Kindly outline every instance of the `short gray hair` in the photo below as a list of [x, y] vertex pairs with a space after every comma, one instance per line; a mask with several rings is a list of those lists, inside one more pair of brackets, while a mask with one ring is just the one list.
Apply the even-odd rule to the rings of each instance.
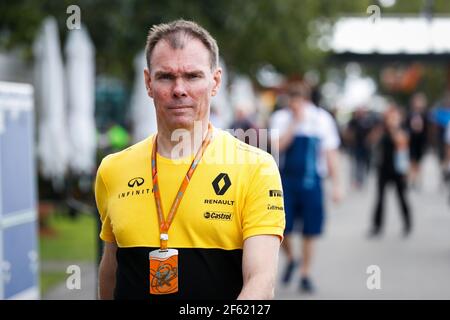
[[152, 53], [155, 47], [159, 41], [164, 40], [174, 49], [183, 49], [187, 39], [198, 39], [203, 43], [210, 53], [210, 61], [211, 69], [213, 70], [219, 66], [219, 51], [216, 40], [210, 35], [208, 31], [196, 23], [195, 22], [179, 19], [166, 24], [166, 23], [155, 25], [152, 26], [148, 34], [145, 51], [146, 51], [147, 66], [150, 70], [150, 65]]

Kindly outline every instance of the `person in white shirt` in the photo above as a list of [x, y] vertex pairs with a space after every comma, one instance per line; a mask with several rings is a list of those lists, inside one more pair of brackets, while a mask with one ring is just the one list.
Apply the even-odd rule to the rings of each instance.
[[[332, 116], [326, 111], [316, 106], [310, 101], [308, 87], [297, 84], [290, 87], [288, 93], [289, 98], [288, 107], [275, 112], [270, 119], [270, 127], [279, 131], [279, 143], [280, 161], [279, 166], [283, 184], [286, 219], [285, 238], [283, 245], [288, 261], [283, 277], [283, 281], [286, 285], [299, 265], [301, 274], [300, 289], [305, 292], [312, 293], [314, 289], [310, 275], [310, 269], [314, 246], [314, 241], [322, 232], [325, 212], [323, 201], [323, 180], [328, 174], [332, 180], [332, 196], [334, 201], [338, 201], [341, 196], [337, 173], [337, 150], [340, 144], [340, 138]], [[300, 265], [292, 251], [291, 236], [296, 222], [300, 222], [302, 226], [302, 261]]]

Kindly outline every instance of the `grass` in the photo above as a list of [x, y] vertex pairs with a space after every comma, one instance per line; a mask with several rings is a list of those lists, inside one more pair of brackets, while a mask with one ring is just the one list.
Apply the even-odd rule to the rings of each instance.
[[[96, 261], [97, 249], [97, 239], [98, 235], [96, 218], [93, 215], [81, 214], [75, 220], [66, 215], [54, 214], [47, 219], [47, 224], [54, 233], [50, 236], [41, 234], [39, 243], [40, 253], [40, 258], [44, 266], [46, 262], [90, 262], [94, 263]], [[67, 279], [67, 275], [64, 270], [54, 269], [49, 270], [41, 269], [40, 279], [41, 287], [41, 296], [44, 296], [51, 288]]]
[[41, 272], [40, 279], [40, 284], [41, 296], [45, 295], [48, 291], [48, 290], [52, 288], [58, 284], [64, 282], [67, 278], [67, 274], [63, 272]]
[[96, 257], [97, 235], [97, 226], [95, 218], [90, 215], [83, 214], [74, 219], [64, 215], [52, 215], [48, 220], [49, 227], [54, 230], [55, 235], [51, 236], [40, 236], [40, 254], [41, 260], [47, 260], [58, 261], [62, 260], [79, 261], [95, 261]]

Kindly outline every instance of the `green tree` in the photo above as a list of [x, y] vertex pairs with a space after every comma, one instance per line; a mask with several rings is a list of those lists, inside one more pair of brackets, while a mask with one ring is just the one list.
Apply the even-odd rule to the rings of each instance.
[[[312, 22], [331, 21], [337, 17], [350, 14], [359, 15], [366, 15], [366, 9], [371, 4], [378, 4], [376, 0], [364, 0], [360, 1], [348, 0], [215, 0], [130, 0], [126, 1], [114, 0], [66, 0], [62, 1], [46, 0], [42, 1], [24, 0], [0, 2], [0, 48], [22, 47], [25, 57], [31, 58], [31, 46], [42, 21], [46, 16], [51, 15], [57, 19], [60, 28], [61, 40], [65, 39], [69, 31], [66, 27], [67, 14], [65, 9], [70, 5], [75, 4], [81, 8], [81, 21], [87, 27], [96, 47], [97, 73], [119, 76], [131, 82], [133, 78], [133, 58], [145, 45], [145, 38], [151, 25], [179, 18], [192, 19], [205, 26], [217, 38], [222, 55], [229, 66], [235, 71], [253, 76], [262, 65], [271, 64], [280, 72], [287, 74], [297, 74], [311, 68], [320, 68], [324, 66], [326, 54], [311, 45], [311, 35], [315, 34]], [[419, 13], [424, 7], [424, 0], [398, 0], [395, 6], [388, 8], [382, 8], [382, 13]], [[448, 13], [450, 4], [449, 0], [434, 0], [433, 12]]]

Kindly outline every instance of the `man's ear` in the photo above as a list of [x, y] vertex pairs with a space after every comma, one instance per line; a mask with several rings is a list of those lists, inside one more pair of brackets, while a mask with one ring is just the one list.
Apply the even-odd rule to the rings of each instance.
[[150, 71], [146, 68], [145, 70], [144, 68], [144, 79], [147, 93], [149, 97], [153, 98], [152, 84], [151, 83]]
[[217, 93], [220, 87], [221, 83], [222, 69], [219, 67], [214, 71], [213, 78], [214, 83], [212, 91], [212, 96], [215, 96]]

